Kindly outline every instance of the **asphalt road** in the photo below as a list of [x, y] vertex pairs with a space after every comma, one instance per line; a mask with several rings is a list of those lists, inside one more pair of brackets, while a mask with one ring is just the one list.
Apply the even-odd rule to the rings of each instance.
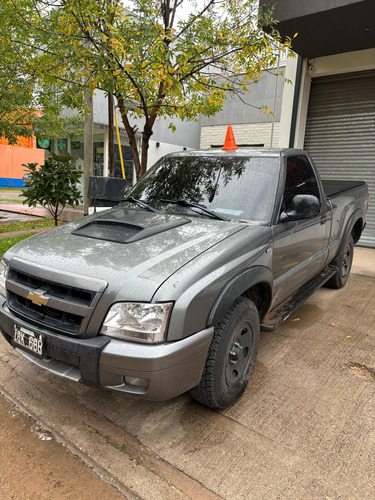
[[375, 441], [374, 426], [375, 404], [375, 330], [375, 277], [352, 275], [346, 287], [340, 291], [323, 288], [317, 292], [275, 332], [263, 332], [256, 366], [250, 385], [239, 402], [227, 410], [218, 412], [207, 409], [184, 395], [167, 402], [157, 403], [138, 400], [119, 394], [92, 389], [49, 374], [24, 359], [4, 342], [0, 342], [0, 390], [20, 408], [30, 414], [70, 450], [118, 488], [126, 498], [157, 499], [229, 499], [264, 500], [283, 499], [370, 500], [374, 499]]

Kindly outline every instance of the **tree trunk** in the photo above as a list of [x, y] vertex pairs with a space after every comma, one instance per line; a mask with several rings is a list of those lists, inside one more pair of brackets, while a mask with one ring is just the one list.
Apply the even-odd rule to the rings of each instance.
[[58, 224], [58, 209], [59, 205], [57, 205], [54, 209], [52, 213], [54, 218], [55, 224], [56, 227]]
[[114, 123], [113, 104], [114, 106], [113, 99], [113, 95], [110, 93], [108, 93], [108, 109], [109, 139], [108, 149], [109, 155], [109, 177], [115, 177], [114, 152]]
[[[146, 122], [142, 134], [141, 157], [139, 153], [136, 140], [136, 128], [130, 125], [123, 99], [119, 97], [117, 97], [119, 107], [123, 123], [128, 136], [133, 157], [136, 173], [137, 181], [146, 173], [148, 156], [149, 141], [153, 133], [152, 130], [154, 124], [160, 108], [160, 102], [154, 107], [150, 116], [146, 118]], [[159, 92], [162, 92], [162, 88]]]
[[146, 173], [147, 167], [148, 153], [149, 145], [149, 141], [152, 134], [152, 130], [149, 128], [147, 123], [146, 122], [142, 135], [141, 156], [141, 168], [140, 173], [141, 171], [140, 177], [144, 175]]
[[118, 105], [121, 115], [123, 123], [129, 139], [130, 147], [132, 152], [133, 158], [136, 174], [136, 179], [139, 180], [143, 174], [141, 174], [142, 169], [141, 166], [139, 152], [137, 147], [136, 134], [136, 128], [131, 126], [129, 122], [124, 103], [123, 99], [117, 96]]

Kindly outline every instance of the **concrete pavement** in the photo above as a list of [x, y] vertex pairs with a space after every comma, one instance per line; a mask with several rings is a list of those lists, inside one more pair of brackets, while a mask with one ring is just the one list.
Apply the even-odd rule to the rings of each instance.
[[352, 269], [352, 273], [364, 276], [375, 277], [375, 249], [355, 246], [353, 262]]
[[[15, 202], [8, 200], [22, 200], [22, 192], [18, 189], [13, 189], [11, 190], [0, 191], [0, 213], [6, 218], [10, 216], [14, 220], [14, 215], [34, 217], [51, 217], [51, 215], [47, 209], [40, 205], [33, 207], [14, 201]], [[60, 220], [67, 222], [83, 216], [84, 214], [82, 204], [76, 208], [73, 208], [69, 206], [65, 207], [59, 219]]]
[[374, 388], [375, 346], [375, 282], [373, 277], [352, 274], [343, 290], [320, 289], [280, 327], [274, 332], [263, 332], [257, 363], [250, 385], [239, 402], [227, 410], [218, 412], [207, 409], [184, 395], [167, 402], [157, 403], [138, 400], [119, 394], [92, 389], [49, 374], [25, 360], [4, 342], [0, 342], [0, 391], [30, 414], [69, 448], [120, 489], [126, 498], [159, 499], [206, 499], [217, 498], [249, 500], [298, 499], [372, 500], [374, 488], [375, 452], [374, 418], [375, 412]]

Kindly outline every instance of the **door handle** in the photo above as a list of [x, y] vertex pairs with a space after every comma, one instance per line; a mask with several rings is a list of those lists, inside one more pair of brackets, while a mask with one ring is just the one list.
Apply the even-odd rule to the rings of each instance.
[[322, 217], [320, 221], [321, 225], [326, 224], [326, 217]]

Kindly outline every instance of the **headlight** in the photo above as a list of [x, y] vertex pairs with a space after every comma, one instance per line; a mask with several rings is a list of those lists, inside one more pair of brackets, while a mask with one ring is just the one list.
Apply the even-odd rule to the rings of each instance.
[[171, 312], [173, 303], [160, 303], [156, 304], [144, 303], [127, 303], [124, 302], [113, 304], [108, 312], [101, 329], [100, 333], [106, 335], [123, 339], [135, 340], [140, 342], [153, 343], [160, 342], [164, 340], [169, 317]]
[[8, 268], [2, 260], [0, 263], [0, 294], [4, 296], [5, 298], [6, 294], [5, 283]]

